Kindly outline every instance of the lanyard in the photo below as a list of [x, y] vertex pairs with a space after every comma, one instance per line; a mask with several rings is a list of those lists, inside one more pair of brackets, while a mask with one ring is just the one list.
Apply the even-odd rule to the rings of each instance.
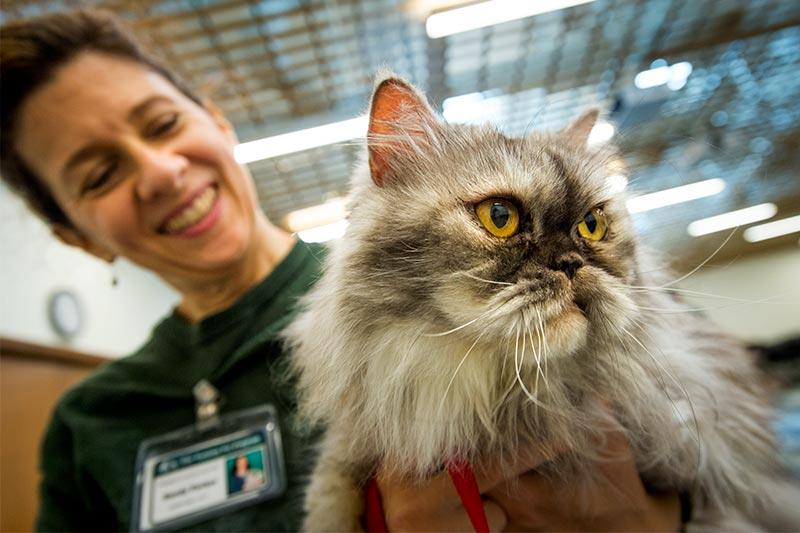
[[[474, 472], [467, 461], [457, 461], [448, 464], [448, 472], [474, 528], [477, 533], [489, 533], [489, 528]], [[384, 533], [389, 531], [384, 517], [380, 491], [374, 474], [368, 481], [365, 493], [365, 513], [364, 518], [366, 531], [370, 533]]]

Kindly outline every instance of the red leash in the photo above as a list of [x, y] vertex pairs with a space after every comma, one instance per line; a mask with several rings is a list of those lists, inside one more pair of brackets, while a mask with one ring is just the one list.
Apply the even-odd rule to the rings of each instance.
[[[489, 527], [476, 479], [469, 463], [464, 461], [451, 463], [448, 467], [449, 474], [473, 526], [477, 533], [489, 533]], [[380, 491], [374, 475], [368, 481], [365, 492], [365, 507], [364, 520], [365, 530], [369, 533], [387, 533], [388, 529], [385, 520]]]
[[461, 461], [456, 463], [451, 463], [448, 467], [449, 473], [466, 511], [474, 528], [477, 533], [489, 533], [489, 527], [476, 479], [469, 463], [465, 461]]

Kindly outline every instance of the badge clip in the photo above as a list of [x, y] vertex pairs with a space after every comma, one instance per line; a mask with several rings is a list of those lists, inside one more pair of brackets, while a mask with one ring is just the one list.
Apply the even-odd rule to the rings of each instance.
[[207, 379], [202, 379], [197, 382], [193, 388], [193, 393], [195, 400], [196, 412], [196, 424], [199, 430], [203, 431], [216, 426], [219, 424], [219, 410], [221, 402], [221, 394]]

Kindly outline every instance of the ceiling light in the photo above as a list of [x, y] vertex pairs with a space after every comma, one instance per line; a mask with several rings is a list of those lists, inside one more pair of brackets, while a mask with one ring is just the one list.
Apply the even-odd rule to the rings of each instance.
[[691, 63], [687, 62], [680, 62], [670, 66], [664, 65], [658, 66], [639, 73], [635, 76], [634, 81], [635, 86], [640, 89], [648, 89], [666, 84], [671, 90], [679, 90], [685, 85], [693, 69]]
[[606, 142], [612, 138], [615, 132], [615, 126], [609, 122], [599, 121], [592, 128], [587, 139], [587, 144], [591, 146], [597, 145]]
[[794, 216], [759, 225], [748, 228], [744, 232], [744, 239], [749, 242], [757, 242], [789, 234], [797, 232], [800, 232], [800, 215]]
[[711, 233], [749, 224], [770, 218], [776, 214], [777, 208], [773, 203], [765, 203], [750, 207], [695, 221], [690, 224], [687, 228], [689, 235], [696, 237]]
[[433, 39], [514, 20], [587, 3], [593, 0], [499, 0], [490, 0], [433, 14], [429, 16], [426, 22], [427, 35]]
[[322, 204], [293, 211], [286, 215], [283, 221], [283, 225], [291, 232], [298, 232], [309, 229], [330, 224], [345, 219], [347, 215], [346, 202], [344, 198], [334, 198]]
[[305, 242], [324, 242], [343, 237], [344, 235], [348, 224], [348, 220], [342, 220], [322, 226], [316, 227], [297, 232], [298, 237]]
[[234, 157], [238, 163], [244, 164], [260, 160], [272, 158], [287, 154], [364, 137], [367, 131], [368, 119], [367, 115], [338, 122], [256, 140], [239, 144], [234, 149]]
[[718, 178], [711, 179], [647, 194], [631, 198], [627, 201], [627, 207], [630, 213], [638, 213], [714, 195], [722, 192], [725, 188], [725, 181]]

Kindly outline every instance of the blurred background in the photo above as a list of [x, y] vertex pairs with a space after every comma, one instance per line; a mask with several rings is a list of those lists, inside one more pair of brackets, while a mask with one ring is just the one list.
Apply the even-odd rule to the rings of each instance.
[[[363, 117], [376, 71], [385, 65], [425, 90], [437, 110], [451, 123], [491, 122], [509, 135], [562, 127], [588, 106], [600, 106], [604, 117], [592, 133], [592, 143], [612, 142], [621, 148], [628, 167], [613, 179], [632, 196], [629, 206], [645, 244], [660, 251], [682, 281], [685, 298], [727, 330], [753, 344], [781, 347], [781, 371], [797, 376], [795, 360], [800, 325], [800, 2], [792, 0], [681, 0], [507, 1], [486, 5], [448, 0], [160, 0], [61, 1], [3, 0], [0, 21], [76, 6], [106, 7], [121, 15], [154, 51], [195, 89], [212, 97], [233, 123], [242, 142], [235, 154], [254, 174], [264, 212], [272, 219], [310, 241], [324, 241], [342, 234], [346, 225], [343, 201], [366, 127]], [[158, 279], [121, 260], [111, 267], [57, 243], [5, 188], [0, 188], [0, 254], [0, 330], [5, 348], [53, 347], [53, 358], [83, 351], [113, 358], [129, 353], [145, 339], [152, 325], [175, 304], [177, 296]]]
[[[773, 342], [800, 332], [800, 308], [774, 303], [800, 300], [800, 175], [800, 2], [783, 0], [674, 0], [514, 1], [490, 5], [486, 12], [463, 12], [453, 8], [482, 6], [450, 0], [126, 0], [57, 2], [4, 0], [0, 18], [4, 20], [81, 5], [109, 8], [122, 16], [151, 48], [192, 86], [213, 98], [233, 123], [242, 143], [236, 156], [251, 167], [266, 215], [309, 240], [327, 240], [345, 231], [343, 201], [365, 129], [363, 117], [377, 69], [386, 65], [425, 90], [436, 108], [451, 122], [491, 122], [510, 135], [562, 127], [588, 106], [600, 106], [606, 116], [593, 133], [593, 142], [613, 142], [622, 148], [628, 168], [617, 179], [635, 197], [630, 206], [645, 244], [664, 252], [678, 274], [690, 271], [726, 242], [709, 262], [687, 280], [687, 287], [731, 298], [773, 301], [756, 305], [711, 297], [698, 302], [729, 329], [753, 342]], [[52, 241], [19, 204], [2, 189], [2, 335], [48, 343], [62, 343], [68, 336], [54, 331], [46, 309], [56, 290], [74, 294], [80, 320], [69, 346], [113, 356], [129, 353], [146, 337], [152, 323], [173, 305], [176, 296], [156, 279], [121, 261], [111, 268]], [[267, 138], [268, 151], [247, 142]], [[727, 219], [696, 222], [734, 211]]]

